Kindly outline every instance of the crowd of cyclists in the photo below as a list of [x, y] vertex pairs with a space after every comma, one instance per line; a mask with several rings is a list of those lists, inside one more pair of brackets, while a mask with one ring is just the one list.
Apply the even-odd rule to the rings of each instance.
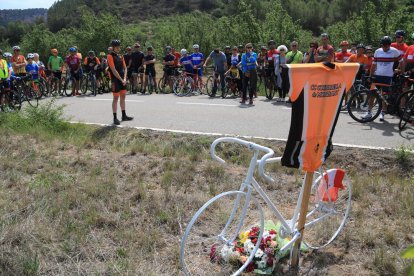
[[[278, 93], [276, 101], [289, 103], [288, 93], [289, 83], [286, 64], [329, 62], [355, 62], [361, 64], [357, 79], [367, 76], [374, 80], [375, 85], [379, 85], [384, 93], [393, 85], [396, 75], [404, 73], [412, 77], [414, 73], [414, 45], [409, 46], [404, 42], [406, 31], [396, 30], [394, 40], [388, 36], [381, 37], [379, 49], [359, 43], [340, 42], [338, 51], [330, 44], [328, 34], [322, 34], [319, 41], [312, 41], [306, 51], [301, 52], [297, 41], [292, 41], [289, 46], [278, 45], [272, 40], [254, 50], [252, 43], [235, 46], [225, 46], [224, 49], [216, 48], [206, 55], [201, 54], [199, 44], [194, 44], [191, 51], [186, 49], [177, 50], [173, 47], [166, 46], [165, 53], [160, 60], [164, 71], [162, 78], [157, 83], [156, 58], [153, 47], [147, 47], [143, 50], [139, 42], [125, 48], [125, 52], [121, 53], [120, 40], [113, 40], [106, 53], [100, 52], [98, 56], [91, 49], [83, 59], [77, 47], [73, 46], [68, 49], [68, 54], [62, 57], [56, 49], [51, 49], [51, 54], [46, 63], [41, 62], [37, 53], [22, 54], [19, 46], [13, 46], [12, 53], [0, 51], [0, 82], [1, 86], [0, 103], [3, 109], [12, 98], [10, 94], [13, 89], [13, 79], [31, 76], [34, 88], [42, 78], [50, 90], [51, 79], [55, 79], [55, 90], [62, 91], [62, 81], [69, 79], [72, 83], [71, 92], [64, 91], [69, 96], [81, 96], [80, 88], [84, 75], [93, 76], [92, 80], [97, 91], [104, 92], [104, 78], [108, 78], [111, 85], [107, 90], [114, 93], [113, 111], [115, 125], [120, 123], [116, 116], [118, 98], [119, 98], [124, 120], [133, 120], [125, 114], [125, 93], [129, 90], [134, 93], [159, 92], [169, 87], [171, 91], [179, 90], [180, 82], [179, 75], [192, 79], [189, 90], [199, 92], [206, 88], [210, 97], [215, 97], [220, 91], [223, 98], [228, 94], [241, 97], [240, 103], [252, 105], [258, 91], [258, 81], [265, 88], [267, 98], [271, 99]], [[213, 81], [208, 85], [203, 79], [203, 73], [210, 63], [213, 69]], [[373, 102], [369, 100], [369, 105], [363, 118], [369, 119], [373, 116], [371, 111]], [[387, 103], [383, 103], [379, 117], [382, 122], [387, 111]]]

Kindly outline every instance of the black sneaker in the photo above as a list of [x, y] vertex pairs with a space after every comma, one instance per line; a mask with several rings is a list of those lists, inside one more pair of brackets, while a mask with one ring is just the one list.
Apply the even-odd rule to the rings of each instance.
[[114, 125], [120, 125], [120, 121], [116, 118], [114, 118]]
[[146, 94], [146, 90], [142, 90], [141, 93], [142, 94]]
[[133, 117], [126, 116], [122, 116], [122, 121], [129, 121], [133, 120]]

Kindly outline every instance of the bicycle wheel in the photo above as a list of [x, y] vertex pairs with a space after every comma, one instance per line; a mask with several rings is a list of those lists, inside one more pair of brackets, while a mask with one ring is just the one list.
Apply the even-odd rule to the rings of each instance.
[[80, 82], [80, 89], [82, 94], [86, 94], [88, 90], [89, 83], [89, 79], [88, 75], [83, 75]]
[[406, 104], [404, 111], [401, 115], [399, 123], [399, 129], [402, 130], [405, 128], [408, 122], [413, 122], [414, 120], [414, 95], [412, 95]]
[[73, 80], [71, 79], [65, 79], [64, 86], [62, 83], [63, 89], [63, 91], [67, 97], [73, 96], [72, 95], [72, 90]]
[[158, 84], [158, 89], [160, 93], [165, 93], [165, 88], [166, 84], [165, 77], [164, 75], [163, 77], [159, 79]]
[[[209, 76], [206, 82], [206, 92], [208, 96], [212, 97], [214, 92], [214, 95], [218, 94], [216, 92], [218, 91], [213, 92], [214, 83], [215, 79], [214, 76]], [[217, 91], [217, 86], [216, 89]]]
[[14, 89], [9, 92], [12, 94], [9, 94], [9, 107], [14, 110], [20, 110], [22, 105], [23, 100], [23, 96], [20, 91]]
[[266, 97], [268, 100], [272, 100], [274, 97], [275, 93], [274, 80], [273, 81], [271, 77], [266, 77], [265, 80], [264, 84]]
[[[356, 121], [361, 123], [365, 123], [373, 121], [378, 117], [382, 109], [382, 101], [380, 97], [377, 92], [378, 91], [372, 90], [363, 90], [351, 96], [348, 102], [347, 106], [347, 110], [350, 116]], [[369, 105], [371, 104], [372, 106], [371, 110], [369, 110]], [[369, 111], [371, 115], [367, 116]]]
[[405, 109], [407, 104], [410, 99], [414, 94], [414, 90], [410, 90], [401, 94], [397, 99], [396, 104], [397, 109], [398, 108], [397, 114], [400, 118], [404, 112]]
[[186, 96], [192, 92], [192, 83], [190, 79], [186, 77], [179, 77], [179, 79], [178, 77], [174, 83], [173, 88], [173, 90], [174, 94], [180, 97], [185, 96]]
[[202, 206], [193, 217], [188, 225], [181, 241], [180, 254], [180, 261], [186, 275], [237, 275], [244, 270], [253, 258], [255, 253], [261, 244], [258, 241], [247, 262], [241, 267], [232, 264], [223, 254], [238, 236], [241, 231], [246, 231], [254, 225], [260, 226], [260, 233], [257, 240], [260, 241], [263, 234], [264, 222], [263, 211], [256, 199], [243, 192], [237, 191], [231, 191], [217, 195]]
[[[323, 176], [319, 175], [313, 183], [311, 191], [310, 204], [305, 226], [305, 239], [304, 243], [309, 247], [313, 249], [319, 249], [324, 247], [331, 243], [337, 236], [343, 228], [350, 211], [352, 194], [352, 184], [345, 171], [338, 169], [332, 169], [323, 173]], [[343, 177], [341, 182], [341, 177]]]
[[32, 87], [30, 87], [26, 85], [25, 84], [22, 88], [23, 90], [24, 100], [25, 100], [33, 107], [37, 107], [38, 105], [38, 101], [37, 94]]
[[90, 82], [91, 89], [91, 93], [92, 91], [93, 96], [96, 96], [97, 92], [96, 82], [96, 78], [94, 75], [91, 79], [91, 84]]

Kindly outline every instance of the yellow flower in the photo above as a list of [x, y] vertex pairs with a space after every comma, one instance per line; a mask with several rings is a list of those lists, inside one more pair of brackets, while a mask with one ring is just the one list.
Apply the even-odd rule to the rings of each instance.
[[243, 232], [239, 234], [239, 236], [240, 242], [244, 244], [247, 240], [249, 235], [249, 231], [245, 231], [247, 232]]

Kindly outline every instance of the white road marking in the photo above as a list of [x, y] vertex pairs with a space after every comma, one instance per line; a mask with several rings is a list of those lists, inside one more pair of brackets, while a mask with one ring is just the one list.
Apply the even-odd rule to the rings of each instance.
[[215, 106], [232, 107], [236, 107], [240, 105], [221, 104], [212, 104], [202, 103], [198, 103], [182, 102], [176, 102], [177, 104], [186, 105], [194, 105], [211, 106]]
[[[259, 139], [271, 141], [278, 141], [285, 142], [288, 140], [284, 138], [272, 138], [256, 136], [247, 136], [232, 134], [213, 133], [205, 132], [190, 131], [182, 130], [167, 129], [157, 128], [144, 127], [122, 126], [116, 126], [117, 127], [121, 127], [133, 128], [139, 130], [147, 130], [163, 132], [174, 133], [188, 134], [199, 135], [218, 136], [235, 137], [247, 139]], [[334, 142], [334, 146], [349, 148], [371, 149], [376, 150], [391, 150], [394, 148], [381, 147], [369, 146], [349, 144], [335, 143]], [[110, 124], [105, 124], [85, 122], [81, 122], [69, 121], [75, 124], [80, 123], [88, 125], [95, 125], [108, 127], [109, 126], [114, 126], [116, 125]], [[410, 151], [413, 152], [414, 154], [414, 151]]]
[[[85, 100], [94, 101], [112, 101], [112, 99], [87, 99]], [[146, 101], [140, 100], [130, 100], [126, 99], [126, 102], [135, 102], [142, 103]]]

